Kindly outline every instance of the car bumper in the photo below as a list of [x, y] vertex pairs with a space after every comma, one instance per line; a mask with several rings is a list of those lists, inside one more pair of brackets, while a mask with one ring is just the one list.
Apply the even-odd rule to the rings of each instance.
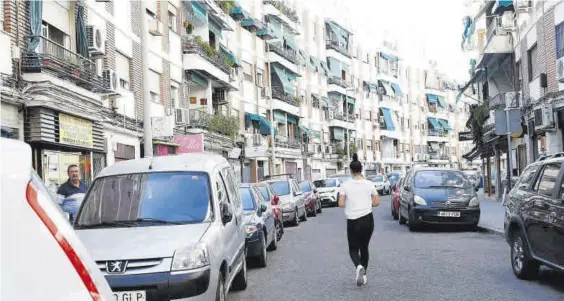
[[114, 292], [127, 291], [146, 291], [146, 301], [161, 300], [165, 301], [180, 300], [208, 300], [215, 295], [215, 290], [209, 289], [211, 272], [209, 267], [203, 269], [199, 269], [185, 273], [173, 274], [170, 272], [165, 272], [141, 274], [113, 275], [106, 275], [105, 277], [111, 288]]
[[262, 254], [262, 246], [261, 242], [263, 238], [258, 235], [254, 235], [251, 237], [246, 239], [246, 257], [249, 258], [256, 257]]
[[305, 206], [308, 213], [315, 211], [316, 203], [315, 201], [310, 201], [306, 203]]
[[321, 195], [320, 197], [322, 206], [323, 205], [333, 205], [337, 203], [337, 200], [335, 196], [333, 195]]
[[285, 210], [283, 211], [282, 220], [284, 222], [293, 221], [295, 216], [295, 209], [291, 210]]
[[[466, 208], [462, 209], [458, 208], [413, 208], [411, 213], [413, 218], [417, 223], [432, 224], [441, 224], [464, 225], [472, 225], [478, 223], [480, 218], [480, 208]], [[443, 217], [438, 215], [440, 211], [455, 212], [460, 212], [460, 217]]]

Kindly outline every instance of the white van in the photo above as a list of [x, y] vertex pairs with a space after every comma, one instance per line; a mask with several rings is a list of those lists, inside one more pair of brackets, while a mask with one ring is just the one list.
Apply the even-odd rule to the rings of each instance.
[[0, 287], [0, 300], [20, 301], [27, 300], [66, 301], [87, 300], [91, 301], [114, 300], [110, 288], [94, 262], [90, 257], [57, 203], [51, 196], [42, 181], [32, 168], [32, 153], [29, 145], [20, 141], [0, 137], [1, 166], [0, 170], [1, 184], [0, 197], [2, 210], [0, 215], [1, 235], [1, 258], [0, 265], [2, 272]]

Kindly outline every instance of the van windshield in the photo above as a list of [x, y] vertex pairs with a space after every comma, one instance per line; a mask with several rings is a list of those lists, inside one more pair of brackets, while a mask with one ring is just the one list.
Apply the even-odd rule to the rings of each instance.
[[211, 201], [208, 175], [204, 173], [184, 172], [164, 172], [160, 173], [146, 173], [111, 176], [97, 179], [83, 202], [83, 207], [78, 214], [76, 228], [99, 227], [128, 227], [161, 224], [176, 224], [199, 223], [209, 220], [212, 213], [208, 213]]

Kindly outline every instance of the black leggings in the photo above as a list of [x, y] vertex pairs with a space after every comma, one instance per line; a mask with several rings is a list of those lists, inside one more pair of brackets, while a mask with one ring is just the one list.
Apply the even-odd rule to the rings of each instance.
[[347, 219], [347, 233], [349, 250], [350, 256], [355, 267], [362, 265], [366, 271], [369, 258], [369, 252], [368, 247], [374, 228], [374, 219], [372, 213], [371, 213], [356, 219]]

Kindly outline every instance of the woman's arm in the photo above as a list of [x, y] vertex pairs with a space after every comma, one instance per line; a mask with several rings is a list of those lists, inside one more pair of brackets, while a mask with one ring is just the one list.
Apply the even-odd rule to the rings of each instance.
[[378, 207], [380, 204], [380, 199], [378, 194], [374, 195], [372, 195], [372, 207]]
[[346, 195], [342, 194], [342, 191], [339, 195], [338, 204], [339, 207], [343, 208], [345, 207], [345, 203]]

